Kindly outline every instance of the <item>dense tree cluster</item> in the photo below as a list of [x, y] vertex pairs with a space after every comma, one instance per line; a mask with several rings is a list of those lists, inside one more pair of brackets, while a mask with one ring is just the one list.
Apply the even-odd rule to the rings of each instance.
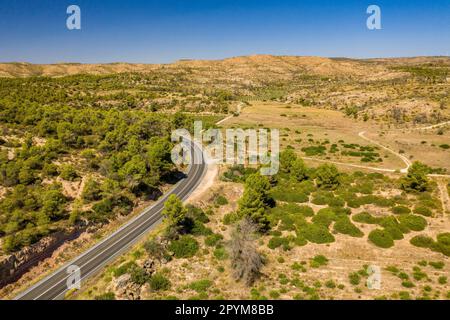
[[415, 191], [422, 192], [426, 191], [429, 187], [429, 180], [427, 176], [430, 172], [430, 168], [427, 166], [417, 161], [411, 165], [408, 171], [407, 175], [401, 179], [401, 188], [407, 191]]
[[[127, 214], [132, 208], [137, 197], [153, 194], [175, 169], [170, 156], [172, 145], [168, 137], [175, 125], [190, 126], [193, 120], [183, 114], [167, 115], [153, 113], [131, 106], [135, 103], [126, 94], [114, 96], [120, 102], [115, 106], [104, 107], [93, 92], [100, 88], [104, 89], [123, 88], [128, 86], [121, 83], [121, 76], [76, 76], [56, 79], [50, 78], [0, 79], [0, 127], [3, 131], [0, 153], [0, 185], [8, 190], [0, 204], [0, 236], [4, 237], [3, 246], [7, 253], [37, 241], [43, 236], [66, 226], [66, 223], [55, 223], [61, 221], [74, 223], [81, 220], [104, 222], [118, 214]], [[72, 182], [79, 180], [88, 175], [81, 194], [81, 200], [92, 208], [84, 212], [79, 207], [70, 205], [75, 200], [65, 196], [62, 187], [56, 180]]]

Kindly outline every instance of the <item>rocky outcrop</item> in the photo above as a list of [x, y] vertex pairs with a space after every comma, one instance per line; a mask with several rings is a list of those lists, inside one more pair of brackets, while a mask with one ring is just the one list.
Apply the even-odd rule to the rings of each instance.
[[77, 228], [67, 232], [57, 232], [49, 236], [42, 239], [38, 242], [19, 251], [9, 255], [0, 258], [0, 288], [10, 283], [15, 281], [32, 267], [37, 265], [41, 261], [51, 256], [53, 252], [65, 242], [77, 238], [84, 230]]

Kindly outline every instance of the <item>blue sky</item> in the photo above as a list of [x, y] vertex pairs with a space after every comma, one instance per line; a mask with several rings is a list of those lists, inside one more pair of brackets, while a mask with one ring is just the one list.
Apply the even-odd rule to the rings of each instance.
[[[185, 58], [200, 59], [218, 59], [234, 56], [257, 54], [296, 55], [310, 55], [332, 57], [382, 57], [450, 54], [450, 0], [390, 0], [386, 1], [278, 0], [158, 0], [0, 0], [0, 62], [23, 61], [38, 63], [75, 62], [92, 63], [119, 62], [166, 63]], [[379, 5], [382, 11], [382, 30], [371, 31], [366, 28], [366, 8], [371, 4]], [[82, 30], [69, 31], [66, 27], [66, 8], [72, 4], [80, 5], [82, 16]]]

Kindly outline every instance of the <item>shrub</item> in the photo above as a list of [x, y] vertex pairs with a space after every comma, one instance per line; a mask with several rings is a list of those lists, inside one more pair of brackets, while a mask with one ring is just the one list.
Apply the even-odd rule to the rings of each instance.
[[411, 297], [409, 292], [405, 291], [401, 291], [398, 293], [400, 300], [411, 300]]
[[332, 280], [328, 280], [325, 282], [325, 286], [328, 288], [332, 289], [336, 288], [336, 283]]
[[416, 214], [419, 214], [427, 217], [431, 217], [432, 215], [432, 211], [428, 208], [424, 206], [420, 206], [420, 205], [415, 207], [413, 212]]
[[361, 230], [351, 223], [350, 219], [348, 217], [344, 216], [345, 217], [341, 217], [335, 222], [334, 226], [334, 230], [339, 233], [349, 235], [353, 237], [362, 237], [364, 234]]
[[407, 214], [411, 212], [411, 211], [408, 207], [402, 206], [396, 206], [392, 208], [391, 209], [394, 214]]
[[275, 249], [281, 246], [283, 246], [283, 249], [288, 250], [289, 248], [289, 239], [288, 239], [284, 237], [273, 237], [269, 240], [268, 247], [271, 249]]
[[86, 181], [86, 182], [82, 192], [81, 197], [86, 201], [93, 201], [100, 200], [101, 198], [101, 192], [100, 185], [97, 181], [92, 178], [91, 178]]
[[325, 164], [320, 166], [315, 170], [316, 183], [319, 188], [334, 189], [340, 185], [340, 178], [341, 176], [338, 170], [334, 165]]
[[447, 256], [450, 256], [450, 233], [443, 233], [438, 235], [437, 236], [437, 241], [435, 245], [435, 250], [442, 253]]
[[161, 273], [156, 273], [150, 278], [149, 282], [150, 286], [153, 291], [163, 291], [168, 290], [171, 286], [170, 280], [169, 280]]
[[321, 266], [327, 265], [329, 260], [324, 256], [322, 255], [317, 255], [311, 259], [310, 262], [310, 266], [313, 268], [317, 268]]
[[324, 226], [328, 228], [332, 222], [336, 219], [336, 215], [334, 211], [330, 208], [326, 208], [319, 210], [317, 214], [312, 218], [312, 222]]
[[136, 284], [141, 285], [145, 284], [149, 279], [151, 277], [149, 277], [144, 269], [138, 266], [135, 266], [129, 270], [131, 277], [131, 281]]
[[434, 240], [431, 238], [427, 236], [421, 235], [417, 235], [419, 236], [413, 236], [415, 237], [411, 238], [410, 243], [415, 246], [425, 248], [432, 248], [434, 244]]
[[414, 270], [413, 275], [414, 279], [419, 281], [425, 278], [427, 278], [427, 274], [421, 271], [423, 270], [419, 269], [421, 268], [415, 267], [412, 269]]
[[215, 200], [215, 204], [219, 206], [227, 205], [228, 204], [228, 200], [224, 196], [220, 195], [218, 196], [217, 196]]
[[320, 244], [331, 243], [335, 241], [334, 237], [325, 226], [316, 224], [312, 224], [308, 223], [301, 227], [298, 232], [298, 237], [302, 236], [303, 237], [310, 242]]
[[427, 221], [422, 217], [415, 215], [403, 215], [399, 217], [399, 223], [411, 230], [416, 231], [420, 231], [424, 230], [427, 225]]
[[220, 260], [224, 260], [228, 258], [228, 254], [225, 248], [224, 247], [220, 247], [215, 249], [213, 254], [216, 259]]
[[205, 245], [212, 247], [217, 245], [217, 243], [223, 239], [223, 236], [220, 234], [211, 234], [205, 238]]
[[175, 257], [178, 258], [189, 258], [195, 255], [199, 248], [198, 242], [191, 236], [183, 236], [176, 240], [171, 242], [169, 246], [169, 250], [173, 252]]
[[276, 290], [273, 290], [269, 292], [270, 297], [274, 299], [278, 299], [280, 297], [280, 293]]
[[136, 263], [134, 261], [130, 261], [123, 264], [112, 270], [112, 273], [114, 277], [119, 277], [122, 275], [126, 274], [130, 270], [133, 268], [137, 267]]
[[434, 268], [437, 269], [443, 269], [444, 265], [445, 266], [444, 262], [439, 261], [437, 262], [431, 262], [431, 260], [428, 264]]
[[410, 281], [404, 281], [401, 283], [403, 287], [410, 288], [415, 287], [415, 285]]
[[305, 217], [312, 217], [314, 215], [314, 211], [311, 207], [304, 205], [300, 206], [299, 207], [298, 212], [302, 214]]
[[237, 213], [233, 212], [227, 214], [225, 214], [223, 220], [223, 224], [228, 225], [230, 225], [239, 220], [239, 215]]
[[318, 155], [325, 155], [327, 149], [323, 146], [308, 146], [310, 147], [305, 147], [301, 149], [305, 154], [307, 157]]
[[354, 272], [349, 274], [349, 280], [351, 284], [357, 286], [355, 285], [359, 285], [361, 281], [361, 276], [356, 272]]
[[272, 190], [271, 194], [274, 199], [279, 201], [288, 202], [303, 203], [308, 202], [309, 198], [307, 194], [301, 192], [282, 189], [278, 187], [277, 187]]
[[95, 300], [116, 300], [115, 294], [112, 292], [106, 292], [106, 293], [99, 295], [95, 297]]
[[66, 164], [68, 165], [62, 165], [60, 169], [60, 177], [65, 180], [68, 181], [73, 181], [80, 176], [78, 174], [72, 165]]
[[383, 248], [388, 248], [393, 246], [394, 242], [392, 237], [390, 233], [385, 230], [376, 229], [371, 232], [370, 233], [368, 237], [371, 242], [377, 246]]
[[445, 276], [440, 276], [438, 279], [438, 283], [442, 285], [446, 284], [447, 282], [447, 277]]
[[352, 220], [356, 222], [370, 224], [379, 224], [382, 220], [382, 218], [378, 218], [371, 215], [370, 213], [366, 212], [362, 212], [352, 216]]
[[207, 236], [212, 234], [213, 233], [211, 229], [205, 226], [202, 222], [198, 221], [194, 221], [194, 223], [191, 227], [190, 224], [188, 228], [185, 227], [190, 234], [198, 236], [200, 235]]
[[399, 223], [395, 217], [389, 216], [384, 218], [383, 218], [380, 224], [391, 236], [393, 240], [398, 240], [403, 239], [403, 233], [409, 232], [409, 229]]
[[192, 282], [189, 286], [190, 289], [195, 291], [198, 293], [204, 292], [208, 290], [212, 285], [213, 284], [211, 280], [205, 279], [201, 280], [200, 280]]

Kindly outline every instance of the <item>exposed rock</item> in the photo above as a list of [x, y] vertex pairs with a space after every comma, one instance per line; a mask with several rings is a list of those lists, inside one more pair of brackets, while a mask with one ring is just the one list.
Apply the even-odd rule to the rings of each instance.
[[78, 229], [75, 229], [69, 232], [57, 232], [49, 236], [42, 239], [36, 243], [12, 254], [0, 258], [0, 288], [18, 279], [24, 273], [44, 259], [48, 257], [60, 246], [65, 242], [75, 239], [81, 234], [82, 230]]
[[156, 264], [154, 260], [150, 258], [145, 261], [142, 266], [145, 271], [147, 275], [151, 276], [152, 275], [156, 272]]
[[141, 286], [132, 282], [130, 274], [126, 274], [114, 279], [112, 283], [112, 289], [119, 300], [141, 300]]

